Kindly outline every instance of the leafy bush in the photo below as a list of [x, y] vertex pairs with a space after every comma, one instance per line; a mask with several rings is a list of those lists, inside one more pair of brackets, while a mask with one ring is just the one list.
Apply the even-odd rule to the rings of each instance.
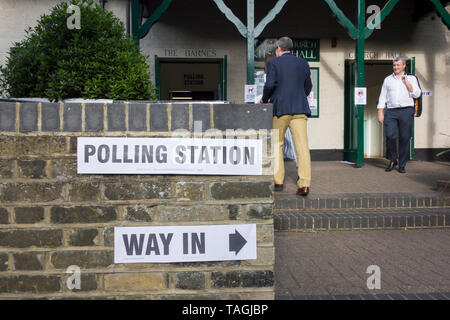
[[[50, 14], [41, 16], [36, 27], [26, 30], [26, 37], [23, 41], [15, 43], [10, 49], [5, 67], [0, 69], [0, 90], [12, 97], [44, 97], [53, 101], [69, 98], [76, 98], [95, 99], [104, 98], [118, 100], [126, 100], [155, 99], [155, 89], [150, 80], [150, 75], [145, 56], [141, 55], [138, 48], [125, 32], [124, 24], [111, 12], [104, 10], [90, 0], [72, 0], [71, 3], [61, 2], [52, 9]], [[71, 14], [66, 11], [70, 4], [79, 5], [81, 16], [81, 29], [74, 29], [70, 30], [67, 26], [67, 21]]]

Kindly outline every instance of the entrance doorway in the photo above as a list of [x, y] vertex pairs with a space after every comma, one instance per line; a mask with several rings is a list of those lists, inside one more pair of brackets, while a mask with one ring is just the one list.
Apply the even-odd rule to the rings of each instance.
[[382, 158], [385, 154], [385, 137], [383, 125], [378, 122], [378, 112], [377, 105], [383, 82], [386, 76], [392, 73], [392, 61], [389, 60], [385, 61], [365, 61], [365, 82], [367, 89], [367, 103], [364, 114], [364, 134], [365, 138], [364, 145], [364, 158]]
[[[358, 124], [358, 114], [354, 100], [354, 92], [356, 80], [356, 60], [345, 60], [344, 93], [344, 160], [356, 163], [358, 148], [364, 147], [364, 157], [369, 158], [376, 158], [385, 157], [386, 152], [384, 126], [378, 123], [377, 110], [378, 100], [384, 78], [393, 72], [391, 60], [365, 60], [365, 84], [367, 88], [367, 104], [364, 108], [364, 133], [359, 137], [357, 128]], [[407, 61], [407, 66], [405, 72], [415, 74], [415, 60], [414, 57]], [[410, 150], [410, 160], [414, 160], [414, 121]]]
[[195, 59], [173, 58], [159, 58], [155, 55], [155, 82], [157, 89], [158, 99], [161, 100], [185, 101], [196, 100], [208, 101], [221, 100], [226, 100], [226, 56], [222, 59]]

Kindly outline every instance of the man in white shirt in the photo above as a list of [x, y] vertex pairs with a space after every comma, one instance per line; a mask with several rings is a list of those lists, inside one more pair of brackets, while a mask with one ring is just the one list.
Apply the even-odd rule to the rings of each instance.
[[[390, 172], [398, 164], [400, 173], [406, 173], [405, 167], [409, 154], [410, 141], [412, 134], [412, 128], [414, 109], [414, 98], [420, 97], [421, 91], [415, 76], [405, 74], [406, 60], [404, 57], [398, 57], [393, 60], [393, 69], [394, 73], [385, 78], [383, 84], [378, 102], [378, 121], [385, 126], [386, 140], [387, 158], [390, 162], [385, 171]], [[397, 128], [399, 133], [399, 154], [397, 162]]]

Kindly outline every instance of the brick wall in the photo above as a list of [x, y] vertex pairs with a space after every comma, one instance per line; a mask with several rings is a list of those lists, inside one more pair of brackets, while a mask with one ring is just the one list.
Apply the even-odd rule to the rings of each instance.
[[[243, 129], [237, 135], [244, 138], [251, 132], [246, 129], [271, 129], [272, 105], [149, 104], [143, 103], [84, 104], [0, 102], [0, 299], [33, 298], [51, 298], [166, 299], [197, 298], [202, 299], [274, 299], [274, 263], [272, 162], [271, 155], [264, 157], [263, 176], [106, 175], [77, 175], [76, 154], [76, 138], [82, 136], [170, 137], [174, 130], [183, 129], [190, 134], [201, 120], [202, 130]], [[155, 264], [113, 264], [113, 230], [115, 226], [234, 224], [257, 223], [257, 260]], [[69, 290], [66, 285], [67, 278], [73, 274], [65, 272], [70, 265], [78, 265], [81, 269], [81, 289]], [[271, 138], [264, 137], [264, 146], [271, 150]]]

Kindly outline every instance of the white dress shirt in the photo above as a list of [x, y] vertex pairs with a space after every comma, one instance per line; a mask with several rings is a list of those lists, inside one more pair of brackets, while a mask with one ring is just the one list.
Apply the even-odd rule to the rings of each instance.
[[413, 98], [418, 98], [421, 93], [416, 77], [411, 75], [407, 75], [407, 80], [413, 86], [413, 91], [409, 92], [407, 87], [402, 80], [397, 78], [394, 73], [385, 78], [382, 87], [378, 102], [377, 109], [390, 108], [396, 108], [414, 106], [414, 102]]

